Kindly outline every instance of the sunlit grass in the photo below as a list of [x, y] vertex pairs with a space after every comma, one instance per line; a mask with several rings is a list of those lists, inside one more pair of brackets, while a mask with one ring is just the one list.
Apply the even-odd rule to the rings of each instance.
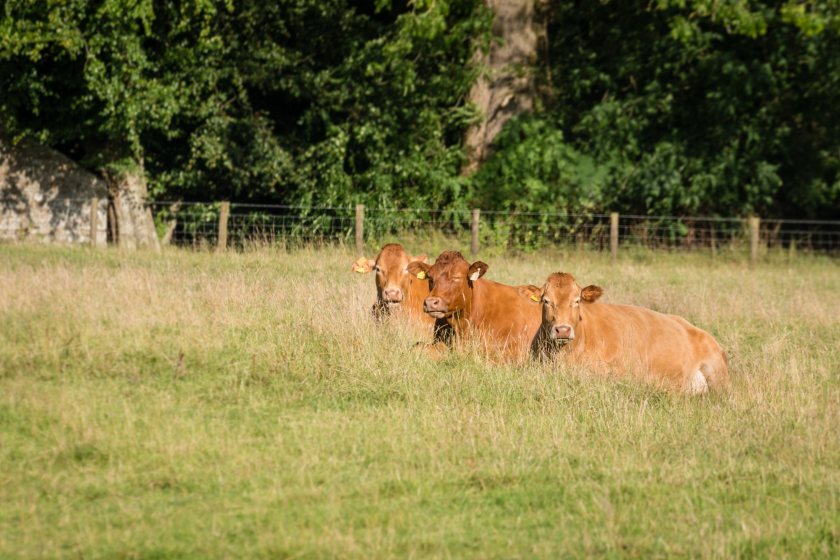
[[[729, 394], [692, 398], [664, 393], [639, 383], [605, 379], [536, 364], [498, 365], [469, 354], [454, 354], [434, 362], [414, 346], [427, 335], [399, 321], [379, 327], [369, 319], [374, 279], [348, 272], [354, 254], [338, 249], [286, 252], [266, 250], [221, 255], [170, 250], [163, 255], [0, 245], [0, 557], [404, 557], [408, 556], [541, 557], [836, 557], [840, 552], [840, 343], [840, 265], [828, 258], [771, 256], [752, 270], [741, 257], [625, 252], [615, 266], [601, 253], [554, 252], [511, 257], [486, 255], [490, 278], [509, 283], [541, 283], [550, 272], [564, 271], [605, 288], [605, 301], [639, 304], [681, 315], [714, 334], [731, 357], [733, 388]], [[418, 245], [408, 250], [436, 255], [435, 250]]]

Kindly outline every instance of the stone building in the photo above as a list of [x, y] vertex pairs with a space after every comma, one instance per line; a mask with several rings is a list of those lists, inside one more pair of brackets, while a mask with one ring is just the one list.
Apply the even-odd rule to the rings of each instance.
[[97, 246], [105, 246], [107, 242], [107, 230], [108, 186], [102, 179], [78, 166], [74, 161], [51, 149], [30, 142], [15, 146], [7, 140], [0, 138], [0, 240], [35, 240], [47, 243], [74, 243], [89, 244], [91, 235], [91, 205], [93, 197], [97, 198], [95, 238]]

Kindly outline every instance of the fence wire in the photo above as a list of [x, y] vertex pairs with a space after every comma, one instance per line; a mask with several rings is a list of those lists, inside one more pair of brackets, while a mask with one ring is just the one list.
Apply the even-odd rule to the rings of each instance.
[[[351, 243], [356, 233], [356, 210], [352, 207], [314, 207], [231, 203], [227, 227], [227, 245], [235, 249], [256, 245], [278, 245], [286, 247]], [[481, 245], [518, 249], [534, 249], [551, 246], [567, 246], [608, 251], [610, 245], [611, 227], [609, 214], [587, 214], [481, 211], [478, 230]], [[659, 250], [714, 250], [749, 246], [750, 240], [748, 220], [739, 218], [620, 215], [617, 233], [620, 246], [629, 245]], [[441, 234], [468, 240], [471, 234], [472, 211], [456, 209], [395, 209], [365, 208], [363, 223], [364, 239], [380, 240], [403, 235]], [[189, 247], [216, 247], [219, 237], [220, 203], [177, 202], [173, 203], [156, 202], [149, 205], [166, 244]], [[764, 247], [840, 254], [840, 221], [767, 219], [760, 222], [759, 243]]]

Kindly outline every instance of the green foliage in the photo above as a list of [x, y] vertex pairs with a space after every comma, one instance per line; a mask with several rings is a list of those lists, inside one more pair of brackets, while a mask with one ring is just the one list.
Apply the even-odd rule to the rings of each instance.
[[599, 165], [590, 157], [581, 153], [565, 141], [561, 128], [545, 120], [524, 116], [509, 123], [496, 141], [497, 155], [481, 168], [473, 178], [475, 193], [473, 203], [476, 207], [529, 212], [555, 212], [576, 213], [604, 211], [609, 208], [611, 201], [606, 200], [603, 190], [607, 169]]
[[476, 74], [468, 63], [474, 39], [481, 36], [489, 22], [482, 4], [473, 0], [356, 6], [344, 1], [288, 0], [276, 3], [191, 1], [187, 3], [111, 0], [99, 5], [83, 2], [7, 2], [0, 26], [0, 98], [0, 118], [8, 131], [33, 134], [97, 169], [112, 156], [107, 147], [121, 146], [145, 164], [153, 195], [164, 198], [231, 199], [330, 204], [361, 202], [388, 206], [445, 205], [462, 200], [460, 141], [471, 116], [462, 101]]
[[514, 120], [497, 140], [494, 156], [475, 177], [462, 178], [464, 131], [481, 116], [465, 99], [480, 70], [472, 65], [473, 50], [488, 45], [492, 13], [480, 0], [412, 1], [283, 0], [267, 3], [250, 0], [107, 0], [95, 3], [78, 0], [7, 0], [0, 11], [0, 128], [14, 139], [28, 135], [57, 148], [94, 170], [110, 169], [128, 160], [145, 170], [153, 197], [160, 199], [229, 200], [348, 206], [358, 202], [377, 207], [422, 207], [456, 212], [477, 204], [486, 210], [617, 211], [652, 214], [713, 214], [840, 218], [840, 56], [840, 3], [836, 1], [658, 0], [652, 3], [559, 1], [539, 4], [539, 18], [547, 33], [536, 64], [538, 108], [532, 116]]
[[[837, 93], [840, 82], [840, 36], [833, 32], [816, 32], [811, 24], [793, 22], [790, 12], [800, 9], [788, 2], [783, 9], [756, 2], [660, 1], [652, 9], [629, 3], [552, 4], [546, 15], [550, 40], [540, 75], [545, 98], [542, 111], [534, 117], [557, 129], [571, 148], [594, 159], [606, 173], [597, 206], [633, 213], [742, 215], [755, 212], [765, 216], [840, 217], [840, 201], [834, 195], [840, 171], [840, 138], [828, 132], [840, 126]], [[813, 13], [826, 17], [839, 12], [826, 3]], [[809, 21], [820, 19], [809, 11]], [[496, 156], [506, 159], [505, 148]]]
[[149, 133], [176, 136], [175, 123], [194, 104], [196, 92], [184, 87], [185, 76], [174, 76], [161, 56], [167, 37], [165, 32], [188, 25], [202, 26], [217, 12], [215, 4], [206, 0], [184, 3], [173, 21], [167, 21], [167, 10], [157, 8], [152, 1], [110, 0], [99, 3], [47, 0], [38, 3], [12, 0], [6, 3], [0, 26], [0, 90], [4, 101], [0, 103], [0, 122], [6, 129], [18, 134], [31, 134], [68, 152], [96, 170], [128, 157], [142, 163], [147, 151], [146, 144]]
[[680, 13], [674, 17], [672, 23], [672, 37], [686, 40], [690, 40], [697, 30], [697, 22], [706, 20], [718, 25], [725, 27], [728, 33], [743, 35], [753, 38], [763, 35], [767, 32], [768, 19], [772, 17], [772, 9], [764, 4], [743, 0], [657, 0], [656, 5], [657, 9], [677, 8]]
[[[392, 24], [378, 28], [378, 34], [367, 38], [334, 66], [321, 69], [312, 77], [323, 94], [314, 96], [313, 88], [302, 89], [295, 101], [302, 109], [299, 121], [306, 128], [299, 131], [310, 138], [298, 159], [303, 164], [297, 169], [298, 200], [335, 204], [362, 202], [383, 207], [404, 206], [434, 207], [463, 203], [461, 192], [463, 184], [457, 173], [462, 161], [461, 140], [472, 115], [462, 107], [463, 99], [475, 76], [468, 64], [471, 40], [486, 24], [480, 7], [470, 2], [416, 3], [412, 10], [397, 15]], [[328, 91], [322, 90], [321, 79], [331, 87]]]
[[836, 0], [788, 0], [783, 3], [753, 2], [746, 0], [656, 0], [655, 7], [660, 10], [676, 9], [680, 13], [671, 20], [672, 36], [684, 40], [689, 40], [698, 33], [702, 22], [707, 21], [722, 27], [729, 33], [755, 38], [766, 34], [773, 21], [779, 19], [794, 26], [810, 37], [828, 30], [840, 33], [840, 2]]

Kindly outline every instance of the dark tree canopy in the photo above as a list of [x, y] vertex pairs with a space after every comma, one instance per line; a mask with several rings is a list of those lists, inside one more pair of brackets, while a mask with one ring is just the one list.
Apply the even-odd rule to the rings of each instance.
[[538, 93], [534, 110], [509, 122], [495, 142], [494, 155], [470, 178], [459, 175], [465, 161], [464, 136], [478, 115], [466, 98], [480, 71], [471, 62], [476, 48], [487, 49], [492, 12], [479, 0], [349, 2], [342, 0], [191, 0], [178, 2], [145, 0], [5, 0], [0, 11], [0, 130], [11, 139], [29, 136], [59, 149], [94, 172], [141, 164], [154, 198], [342, 205], [360, 202], [374, 206], [628, 212], [655, 214], [702, 214], [840, 218], [840, 17], [840, 1], [763, 2], [688, 0], [577, 2], [538, 2], [537, 17], [545, 29], [534, 68]]

